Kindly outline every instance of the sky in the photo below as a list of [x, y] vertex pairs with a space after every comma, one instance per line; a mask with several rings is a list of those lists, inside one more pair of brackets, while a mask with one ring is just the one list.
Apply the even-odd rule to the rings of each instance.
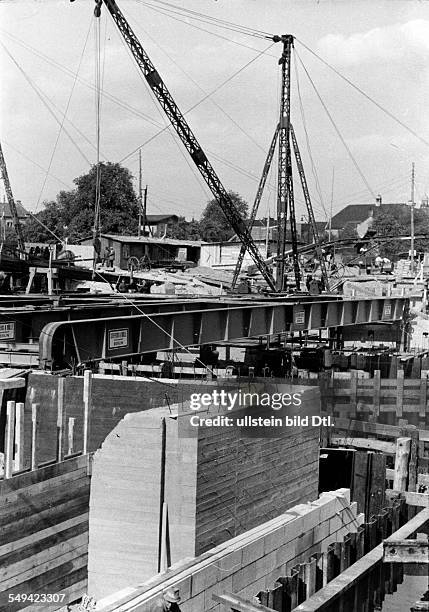
[[[288, 33], [296, 37], [292, 61], [291, 116], [301, 151], [316, 218], [323, 220], [350, 203], [371, 203], [379, 193], [385, 202], [405, 202], [411, 198], [411, 164], [415, 163], [415, 198], [419, 202], [429, 188], [429, 0], [116, 0], [186, 118], [225, 187], [252, 203], [279, 113], [280, 65], [281, 44], [190, 18], [189, 9], [271, 35]], [[97, 160], [96, 65], [96, 30], [100, 33], [101, 106], [99, 116], [99, 159], [123, 163], [134, 175], [136, 188], [139, 170], [138, 151], [141, 147], [143, 184], [148, 184], [148, 213], [172, 213], [198, 219], [211, 194], [171, 127], [150, 91], [105, 7], [97, 27], [91, 0], [0, 0], [0, 68], [1, 72], [0, 137], [15, 198], [33, 213], [42, 209], [45, 201], [55, 199], [59, 191], [73, 189], [75, 178], [87, 172]], [[275, 212], [276, 157], [258, 216]], [[298, 221], [305, 212], [298, 174], [294, 178]], [[333, 68], [367, 94], [367, 98], [338, 76]]]

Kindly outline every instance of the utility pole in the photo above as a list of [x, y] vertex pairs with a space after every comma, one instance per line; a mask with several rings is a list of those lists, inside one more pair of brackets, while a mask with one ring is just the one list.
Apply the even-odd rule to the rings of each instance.
[[291, 51], [293, 44], [293, 36], [289, 35], [273, 36], [274, 42], [283, 42], [283, 52], [279, 62], [282, 72], [282, 81], [280, 105], [279, 132], [278, 177], [277, 202], [277, 218], [278, 232], [277, 255], [277, 268], [276, 287], [277, 291], [282, 291], [284, 286], [287, 216], [289, 209], [290, 226], [292, 237], [292, 251], [296, 288], [300, 290], [300, 273], [297, 246], [297, 237], [293, 190], [290, 139], [290, 108], [291, 74]]
[[328, 224], [329, 231], [329, 235], [328, 233], [329, 238], [329, 242], [331, 242], [332, 236], [332, 215], [333, 209], [334, 189], [334, 176], [335, 178], [334, 166], [332, 170], [331, 193], [330, 207], [329, 226]]
[[142, 174], [141, 153], [141, 149], [139, 149], [139, 193], [138, 197], [139, 205], [138, 226], [138, 237], [140, 240], [141, 236], [142, 213]]
[[[146, 185], [145, 187], [143, 201], [143, 224], [144, 232], [147, 224], [147, 198], [148, 186]], [[150, 233], [152, 232], [149, 229]]]
[[415, 242], [414, 237], [414, 208], [415, 202], [414, 204], [415, 192], [415, 165], [413, 161], [412, 165], [411, 180], [411, 239], [411, 248], [410, 252], [411, 264], [410, 268], [413, 275], [415, 270], [414, 247]]

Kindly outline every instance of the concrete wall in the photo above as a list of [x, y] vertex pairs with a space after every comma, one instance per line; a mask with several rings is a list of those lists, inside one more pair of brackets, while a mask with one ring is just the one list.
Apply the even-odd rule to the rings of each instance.
[[[172, 563], [200, 554], [284, 512], [296, 503], [311, 501], [317, 497], [318, 473], [319, 429], [315, 427], [282, 427], [276, 437], [244, 437], [240, 428], [198, 428], [194, 437], [184, 437], [179, 421], [186, 415], [159, 408], [139, 413], [128, 414], [107, 437], [100, 450], [95, 453], [90, 506], [89, 590], [96, 598], [149, 578], [158, 571], [159, 529], [161, 518], [161, 483], [162, 475], [161, 436], [162, 418], [166, 425], [165, 482], [165, 501], [168, 507], [169, 533]], [[222, 414], [217, 406], [215, 414]]]
[[220, 545], [195, 559], [178, 564], [167, 572], [155, 577], [138, 587], [132, 587], [98, 601], [97, 610], [103, 612], [118, 609], [120, 605], [128, 604], [135, 612], [148, 612], [150, 606], [168, 586], [174, 585], [179, 588], [182, 599], [181, 612], [222, 611], [222, 607], [212, 600], [213, 593], [233, 592], [250, 599], [260, 591], [272, 587], [279, 576], [285, 576], [296, 563], [307, 561], [312, 554], [326, 551], [329, 544], [343, 539], [346, 533], [355, 532], [363, 521], [363, 515], [357, 515], [357, 505], [350, 502], [349, 490], [341, 489], [335, 492], [323, 493], [316, 501], [291, 507], [286, 513]]

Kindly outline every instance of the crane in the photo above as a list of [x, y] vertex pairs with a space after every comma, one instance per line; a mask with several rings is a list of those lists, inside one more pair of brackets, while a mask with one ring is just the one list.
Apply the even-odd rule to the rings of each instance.
[[200, 173], [210, 189], [238, 238], [247, 249], [260, 272], [270, 288], [275, 291], [276, 286], [271, 272], [260, 253], [245, 222], [237, 210], [230, 196], [209, 161], [187, 122], [155, 67], [114, 0], [95, 0], [96, 4], [94, 15], [100, 17], [102, 4], [104, 3], [132, 54], [140, 70], [183, 144], [187, 150]]
[[326, 290], [329, 291], [329, 280], [324, 255], [320, 243], [319, 233], [315, 219], [311, 200], [305, 175], [301, 157], [295, 133], [292, 124], [290, 126], [290, 132], [297, 166], [300, 177], [302, 189], [310, 223], [312, 228], [316, 254], [320, 263], [322, 275]]
[[8, 203], [12, 217], [13, 227], [17, 237], [18, 250], [25, 252], [25, 244], [15, 202], [8, 175], [7, 168], [1, 145], [0, 142], [0, 164], [2, 177], [6, 192]]
[[[277, 124], [269, 149], [256, 195], [250, 216], [248, 228], [251, 233], [257, 213], [271, 165], [274, 154], [279, 131], [279, 126]], [[235, 269], [232, 284], [232, 289], [234, 289], [236, 285], [239, 276], [246, 251], [246, 247], [245, 243], [242, 243], [239, 255]]]

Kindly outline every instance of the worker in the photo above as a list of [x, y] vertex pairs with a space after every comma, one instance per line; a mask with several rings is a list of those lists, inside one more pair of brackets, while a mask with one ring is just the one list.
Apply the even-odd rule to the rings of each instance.
[[164, 612], [168, 611], [175, 612], [180, 612], [180, 607], [179, 609], [178, 603], [180, 603], [181, 599], [179, 595], [179, 589], [173, 587], [168, 589], [163, 593], [162, 597], [151, 606], [150, 612]]
[[128, 290], [128, 286], [124, 279], [122, 278], [119, 283], [118, 286], [118, 292], [122, 293], [126, 293]]
[[102, 265], [107, 267], [108, 265], [110, 253], [110, 249], [107, 245], [104, 250], [102, 261]]
[[112, 268], [113, 268], [113, 266], [115, 258], [115, 252], [113, 247], [110, 247], [109, 250], [109, 267]]

